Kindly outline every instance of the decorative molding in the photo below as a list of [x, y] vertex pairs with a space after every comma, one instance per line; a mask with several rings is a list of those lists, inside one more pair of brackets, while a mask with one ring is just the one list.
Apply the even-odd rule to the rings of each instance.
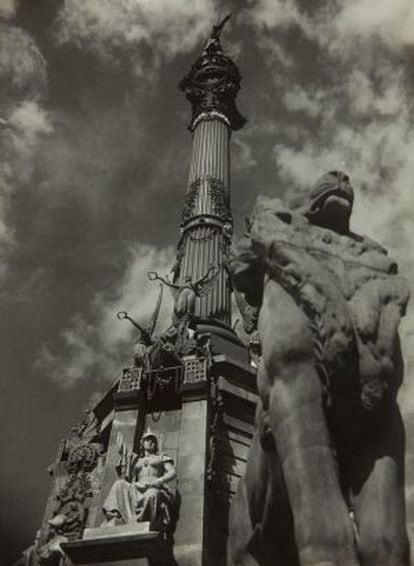
[[118, 386], [118, 393], [122, 393], [126, 392], [128, 393], [133, 392], [140, 391], [142, 383], [143, 368], [134, 366], [133, 367], [125, 368], [124, 370]]
[[86, 500], [93, 496], [91, 481], [89, 475], [84, 469], [80, 471], [72, 474], [67, 480], [64, 486], [59, 492], [56, 497], [58, 504], [54, 517], [49, 521], [53, 527], [57, 517], [62, 517], [62, 523], [59, 527], [59, 531], [70, 540], [76, 539], [81, 537], [86, 520], [87, 514]]
[[223, 224], [221, 220], [218, 220], [212, 217], [204, 216], [202, 218], [196, 217], [191, 220], [186, 224], [184, 229], [181, 229], [182, 235], [181, 233], [180, 245], [182, 245], [187, 232], [193, 228], [199, 228], [201, 223], [205, 227], [215, 227], [221, 230], [223, 229]]
[[193, 355], [189, 355], [184, 357], [184, 373], [183, 384], [186, 385], [192, 383], [204, 382], [207, 381], [207, 358], [201, 358], [195, 354]]
[[70, 452], [67, 464], [67, 471], [72, 474], [81, 471], [91, 471], [96, 465], [99, 456], [101, 452], [101, 445], [94, 443], [82, 445], [75, 448]]
[[223, 113], [212, 110], [212, 111], [201, 112], [197, 117], [192, 124], [192, 130], [194, 131], [199, 123], [203, 121], [219, 120], [223, 122], [226, 126], [231, 127], [230, 121]]

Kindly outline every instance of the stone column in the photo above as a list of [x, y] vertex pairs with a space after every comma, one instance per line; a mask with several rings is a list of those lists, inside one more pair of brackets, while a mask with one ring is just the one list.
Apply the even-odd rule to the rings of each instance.
[[184, 282], [189, 275], [192, 281], [198, 281], [205, 276], [214, 265], [218, 272], [211, 289], [205, 294], [196, 298], [195, 316], [206, 319], [211, 318], [230, 324], [230, 288], [227, 271], [223, 267], [223, 260], [227, 255], [231, 240], [232, 220], [230, 205], [229, 170], [229, 140], [231, 133], [229, 121], [223, 115], [216, 112], [209, 112], [199, 116], [194, 127], [192, 155], [187, 193], [182, 217], [183, 235], [180, 244], [182, 259], [180, 274], [180, 281]]
[[231, 289], [225, 263], [232, 237], [232, 218], [230, 204], [230, 158], [229, 145], [231, 132], [242, 127], [246, 121], [238, 112], [235, 101], [240, 81], [240, 75], [234, 62], [223, 53], [218, 36], [212, 36], [200, 57], [180, 84], [192, 106], [192, 117], [190, 127], [193, 135], [192, 150], [187, 192], [182, 217], [182, 236], [180, 241], [175, 282], [181, 285], [190, 279], [193, 284], [213, 274], [212, 281], [208, 282], [196, 298], [194, 315], [198, 318], [229, 325], [231, 321]]

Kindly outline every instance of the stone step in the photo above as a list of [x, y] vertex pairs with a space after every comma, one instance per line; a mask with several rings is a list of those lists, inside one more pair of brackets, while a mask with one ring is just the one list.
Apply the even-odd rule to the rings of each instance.
[[[128, 527], [126, 525], [111, 528], [115, 530], [109, 535], [102, 532], [99, 536], [66, 542], [61, 544], [62, 549], [75, 565], [80, 564], [86, 564], [91, 565], [100, 564], [104, 562], [159, 557], [163, 550], [165, 543], [161, 538], [159, 532], [154, 531], [150, 531], [138, 533], [120, 533], [119, 527]], [[96, 531], [101, 528], [88, 530], [92, 531]], [[110, 527], [103, 528], [109, 531]]]
[[105, 524], [99, 527], [85, 529], [83, 535], [82, 539], [89, 539], [104, 538], [113, 536], [132, 535], [136, 535], [148, 533], [151, 531], [149, 522], [139, 522], [135, 523], [122, 525], [107, 525]]

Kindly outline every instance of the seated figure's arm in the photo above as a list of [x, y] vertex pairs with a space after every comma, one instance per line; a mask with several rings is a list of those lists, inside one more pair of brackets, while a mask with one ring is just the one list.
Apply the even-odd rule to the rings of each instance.
[[169, 461], [164, 462], [164, 471], [163, 475], [152, 479], [151, 484], [155, 487], [159, 487], [175, 478], [176, 476], [176, 471], [174, 466], [171, 460], [167, 460]]

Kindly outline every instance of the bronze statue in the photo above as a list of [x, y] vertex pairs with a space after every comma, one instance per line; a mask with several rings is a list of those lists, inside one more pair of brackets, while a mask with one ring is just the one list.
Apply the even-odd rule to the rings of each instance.
[[183, 283], [178, 284], [170, 282], [167, 278], [160, 277], [156, 272], [149, 272], [148, 276], [152, 281], [159, 280], [166, 285], [171, 288], [174, 294], [174, 312], [173, 323], [178, 326], [184, 318], [192, 317], [195, 310], [196, 297], [206, 296], [214, 284], [219, 273], [219, 267], [211, 265], [205, 274], [194, 283], [191, 276], [185, 276]]
[[137, 323], [134, 319], [130, 317], [126, 311], [121, 311], [117, 313], [117, 318], [121, 320], [128, 320], [139, 332], [138, 338], [134, 344], [134, 357], [135, 365], [138, 367], [148, 368], [149, 360], [149, 350], [154, 343], [154, 332], [158, 320], [163, 294], [163, 285], [160, 283], [160, 290], [155, 308], [150, 320], [147, 324], [143, 325]]
[[221, 33], [225, 25], [232, 15], [232, 13], [230, 13], [224, 17], [222, 21], [218, 24], [214, 24], [209, 38], [207, 41], [203, 51], [205, 55], [213, 46], [220, 49], [220, 39]]
[[176, 474], [172, 458], [164, 454], [159, 454], [157, 435], [147, 431], [141, 438], [141, 454], [128, 454], [129, 461], [127, 467], [123, 467], [126, 471], [126, 476], [115, 481], [103, 505], [107, 525], [112, 525], [134, 523], [142, 521], [149, 521], [153, 529], [163, 531], [167, 529], [171, 522], [171, 513], [174, 502], [174, 494], [167, 485], [169, 481], [173, 480]]
[[249, 233], [238, 247], [231, 263], [234, 284], [252, 308], [258, 310], [258, 331], [262, 348], [257, 380], [260, 399], [256, 417], [256, 429], [245, 473], [232, 504], [229, 540], [229, 565], [240, 566], [408, 566], [409, 548], [405, 519], [404, 482], [404, 430], [396, 398], [404, 374], [397, 329], [408, 300], [407, 286], [384, 248], [375, 242], [350, 231], [349, 222], [354, 197], [348, 176], [335, 170], [324, 176], [312, 189], [296, 195], [286, 206], [277, 199], [259, 198], [250, 221]]
[[222, 21], [218, 24], [213, 25], [212, 31], [211, 34], [211, 38], [219, 40], [223, 29], [228, 20], [231, 18], [232, 14], [231, 12], [224, 17]]

